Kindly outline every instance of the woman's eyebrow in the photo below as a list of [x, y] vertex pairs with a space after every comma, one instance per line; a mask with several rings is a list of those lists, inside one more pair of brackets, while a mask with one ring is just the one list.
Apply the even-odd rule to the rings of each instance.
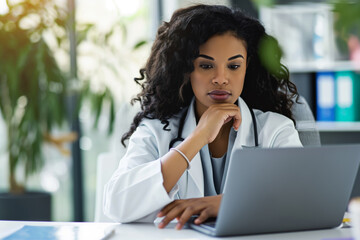
[[205, 58], [210, 60], [214, 60], [214, 58], [207, 55], [201, 54], [197, 57], [200, 57]]
[[228, 61], [238, 58], [243, 58], [244, 60], [244, 57], [240, 54], [233, 56], [229, 58], [228, 57]]
[[[242, 58], [244, 59], [243, 55], [239, 54], [234, 56], [233, 56], [229, 58], [228, 57], [228, 61], [238, 58]], [[201, 57], [207, 59], [212, 60], [214, 61], [215, 59], [214, 58], [204, 54], [201, 54], [197, 57]]]

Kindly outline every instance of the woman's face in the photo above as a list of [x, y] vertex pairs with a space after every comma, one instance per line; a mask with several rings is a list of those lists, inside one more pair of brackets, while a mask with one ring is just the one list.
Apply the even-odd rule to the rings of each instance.
[[192, 87], [196, 100], [196, 110], [199, 117], [211, 105], [221, 103], [235, 103], [242, 92], [246, 70], [247, 54], [245, 42], [235, 37], [232, 33], [229, 32], [224, 34], [214, 36], [199, 47], [199, 55], [194, 61], [194, 70], [190, 75], [190, 79]]

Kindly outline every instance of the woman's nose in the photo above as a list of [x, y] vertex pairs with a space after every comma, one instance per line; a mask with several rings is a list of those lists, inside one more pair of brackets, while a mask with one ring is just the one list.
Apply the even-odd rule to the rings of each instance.
[[220, 85], [224, 85], [228, 84], [228, 77], [226, 69], [222, 68], [220, 69], [218, 69], [215, 73], [215, 75], [212, 81], [214, 85], [215, 84]]

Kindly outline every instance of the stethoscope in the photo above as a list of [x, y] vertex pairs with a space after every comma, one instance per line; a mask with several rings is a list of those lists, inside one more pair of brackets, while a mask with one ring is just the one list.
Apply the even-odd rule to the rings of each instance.
[[[169, 145], [169, 149], [173, 147], [176, 142], [179, 141], [181, 142], [185, 139], [181, 136], [182, 134], [184, 125], [187, 114], [187, 109], [185, 109], [180, 119], [178, 131], [177, 137], [171, 140]], [[258, 147], [258, 141], [257, 124], [256, 119], [254, 114], [253, 109], [249, 108], [251, 115], [252, 118], [254, 135], [255, 147]]]

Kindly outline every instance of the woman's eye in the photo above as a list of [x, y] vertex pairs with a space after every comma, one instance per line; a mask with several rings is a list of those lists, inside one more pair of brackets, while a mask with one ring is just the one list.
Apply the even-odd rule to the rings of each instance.
[[228, 68], [232, 70], [235, 70], [239, 68], [241, 66], [239, 65], [229, 65]]
[[213, 68], [213, 66], [209, 64], [200, 64], [200, 68], [205, 69], [209, 69]]

